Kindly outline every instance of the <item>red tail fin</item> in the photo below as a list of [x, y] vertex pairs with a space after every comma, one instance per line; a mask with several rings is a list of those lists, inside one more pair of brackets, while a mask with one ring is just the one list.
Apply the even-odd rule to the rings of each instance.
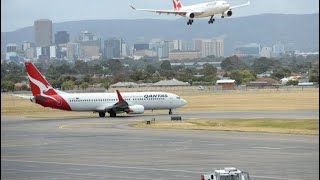
[[25, 62], [25, 67], [28, 74], [29, 81], [32, 93], [35, 96], [40, 94], [41, 95], [44, 93], [42, 92], [47, 92], [48, 90], [53, 89], [51, 86], [44, 77], [34, 65], [32, 62]]
[[119, 91], [120, 90], [116, 90], [116, 91], [118, 98], [119, 102], [124, 101], [124, 100]]
[[173, 0], [174, 10], [176, 11], [180, 11], [180, 10], [183, 6], [180, 1], [181, 0]]

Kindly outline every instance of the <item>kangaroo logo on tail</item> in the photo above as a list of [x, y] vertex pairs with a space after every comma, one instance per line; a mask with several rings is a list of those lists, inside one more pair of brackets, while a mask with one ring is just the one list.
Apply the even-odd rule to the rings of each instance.
[[57, 93], [42, 75], [34, 65], [30, 62], [26, 62], [25, 64], [28, 75], [29, 80], [32, 93], [34, 96], [41, 95], [41, 96], [49, 98], [55, 101], [58, 101], [53, 97], [51, 96], [57, 95]]
[[176, 11], [180, 11], [180, 10], [183, 6], [180, 1], [181, 0], [173, 0], [174, 10]]
[[[59, 91], [56, 91], [48, 82], [45, 78], [34, 65], [32, 62], [25, 62], [25, 65], [29, 80], [30, 86], [32, 93], [35, 98], [36, 99], [36, 103], [40, 104], [45, 107], [57, 108], [59, 109], [68, 110], [70, 111], [71, 109], [68, 103], [60, 96]], [[41, 100], [40, 101], [41, 97], [48, 98], [47, 100]], [[40, 95], [40, 99], [37, 100], [37, 97], [38, 99]]]

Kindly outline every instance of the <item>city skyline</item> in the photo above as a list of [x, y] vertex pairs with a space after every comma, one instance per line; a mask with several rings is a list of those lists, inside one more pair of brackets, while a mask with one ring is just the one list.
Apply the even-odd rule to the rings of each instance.
[[[110, 6], [110, 1], [104, 1], [94, 0], [89, 3], [80, 3], [74, 0], [66, 1], [56, 0], [58, 1], [38, 0], [32, 0], [28, 1], [20, 0], [5, 0], [1, 2], [1, 32], [8, 32], [33, 25], [33, 22], [38, 19], [50, 19], [54, 23], [73, 21], [97, 19], [176, 19], [181, 17], [162, 15], [160, 16], [156, 14], [139, 12], [139, 13], [132, 11], [129, 6], [132, 4], [138, 7], [146, 8], [172, 9], [172, 0], [155, 0], [147, 3], [141, 0], [125, 0], [112, 2], [112, 6]], [[319, 1], [315, 0], [308, 0], [308, 2], [301, 0], [270, 0], [266, 1], [256, 0], [251, 0], [251, 6], [235, 11], [234, 17], [238, 17], [261, 14], [270, 13], [295, 14], [306, 14], [319, 13]], [[181, 2], [186, 5], [198, 3], [200, 2], [197, 0], [182, 0]], [[230, 4], [234, 5], [246, 2], [246, 0], [229, 0]], [[203, 2], [208, 2], [208, 0], [203, 0]]]

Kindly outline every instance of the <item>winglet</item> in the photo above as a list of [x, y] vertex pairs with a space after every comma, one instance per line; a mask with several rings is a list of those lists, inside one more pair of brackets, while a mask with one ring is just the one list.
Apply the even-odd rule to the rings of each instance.
[[134, 10], [136, 10], [136, 8], [131, 5], [129, 6]]
[[116, 91], [118, 98], [119, 102], [124, 101], [124, 100], [119, 91], [120, 90], [116, 90]]

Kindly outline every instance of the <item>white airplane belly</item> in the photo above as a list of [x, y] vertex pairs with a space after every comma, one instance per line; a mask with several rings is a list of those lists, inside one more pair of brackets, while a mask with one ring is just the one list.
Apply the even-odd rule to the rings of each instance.
[[97, 105], [92, 102], [72, 102], [71, 101], [70, 106], [73, 112], [74, 111], [94, 111], [96, 109]]
[[214, 7], [216, 8], [211, 8], [204, 11], [204, 13], [194, 16], [197, 18], [209, 17], [213, 15], [225, 13], [223, 12], [227, 11], [225, 8], [221, 7]]

